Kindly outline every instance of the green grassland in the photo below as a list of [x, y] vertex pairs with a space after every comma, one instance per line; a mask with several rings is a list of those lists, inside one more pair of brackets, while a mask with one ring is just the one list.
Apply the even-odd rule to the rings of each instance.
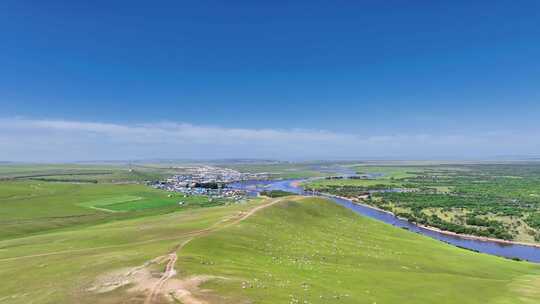
[[[540, 266], [467, 251], [363, 217], [325, 200], [292, 196], [273, 199], [258, 198], [238, 203], [198, 196], [189, 196], [157, 190], [129, 178], [120, 183], [101, 178], [98, 182], [79, 182], [77, 177], [70, 182], [36, 180], [35, 176], [63, 170], [93, 171], [115, 169], [90, 166], [86, 168], [58, 165], [44, 165], [35, 171], [20, 166], [0, 167], [5, 178], [0, 184], [0, 303], [79, 303], [84, 304], [145, 303], [149, 291], [135, 287], [141, 282], [116, 280], [117, 275], [146, 269], [148, 277], [142, 281], [156, 282], [163, 275], [166, 262], [157, 258], [176, 251], [179, 257], [175, 264], [176, 273], [169, 279], [173, 285], [196, 276], [206, 277], [201, 286], [187, 284], [193, 296], [209, 304], [266, 303], [530, 303], [540, 303]], [[466, 191], [467, 183], [435, 183], [431, 175], [451, 180], [480, 174], [473, 168], [460, 169], [460, 173], [446, 169], [412, 176], [402, 169], [388, 170], [382, 181], [408, 185], [415, 182], [418, 187], [447, 187], [453, 191]], [[489, 181], [495, 175], [514, 180], [529, 180], [536, 172], [529, 170], [508, 172], [499, 168], [484, 177]], [[274, 200], [280, 202], [240, 221], [250, 211]], [[445, 219], [454, 219], [441, 210], [430, 206], [425, 211]], [[163, 293], [153, 303], [174, 303], [169, 294]], [[524, 187], [535, 192], [532, 181], [525, 186], [516, 183], [511, 193], [515, 193]], [[481, 191], [498, 193], [497, 187], [483, 186]], [[140, 170], [165, 170], [155, 165]]]
[[417, 176], [417, 175], [423, 171], [423, 167], [409, 166], [384, 166], [363, 165], [359, 166], [352, 167], [360, 174], [369, 173], [378, 173], [383, 174], [379, 179], [397, 179]]
[[6, 164], [0, 165], [0, 180], [35, 180], [40, 181], [63, 182], [98, 183], [119, 183], [138, 182], [158, 180], [178, 172], [171, 167], [161, 167], [153, 165], [104, 164]]
[[218, 303], [538, 303], [540, 299], [540, 266], [531, 264], [511, 261], [500, 258], [472, 252], [455, 247], [359, 216], [344, 208], [320, 199], [304, 199], [288, 201], [264, 210], [240, 224], [198, 239], [192, 242], [181, 251], [177, 266], [184, 277], [195, 275], [208, 275], [227, 278], [210, 281], [203, 286], [212, 290], [221, 297]]
[[[195, 297], [208, 303], [492, 303], [537, 303], [540, 298], [540, 267], [534, 264], [513, 261], [464, 250], [357, 215], [346, 209], [321, 199], [292, 197], [260, 211], [244, 221], [228, 225], [239, 213], [261, 204], [261, 199], [246, 203], [188, 210], [94, 225], [89, 227], [77, 227], [0, 241], [0, 277], [9, 279], [0, 283], [0, 302], [5, 303], [143, 303], [146, 297], [143, 291], [131, 289], [131, 284], [98, 293], [94, 291], [95, 283], [112, 273], [131, 271], [166, 253], [190, 237], [194, 231], [223, 225], [222, 229], [195, 238], [178, 252], [177, 273], [171, 280], [189, 278], [196, 274], [215, 277], [191, 291]], [[157, 262], [148, 266], [156, 278], [160, 276], [165, 266]], [[164, 295], [157, 303], [170, 303]]]
[[376, 189], [385, 188], [401, 187], [402, 185], [399, 181], [388, 179], [379, 178], [381, 179], [319, 179], [307, 182], [306, 181], [303, 185], [310, 189], [314, 189], [318, 190], [323, 189], [327, 187], [362, 187], [368, 189], [372, 188]]
[[354, 169], [358, 174], [381, 174], [378, 177], [371, 179], [319, 179], [304, 183], [306, 186], [312, 189], [320, 190], [329, 187], [356, 187], [368, 189], [395, 188], [403, 187], [402, 179], [410, 177], [415, 177], [423, 173], [423, 168], [414, 166], [400, 166], [396, 167], [390, 166], [357, 165], [350, 168]]
[[207, 197], [199, 196], [184, 197], [184, 195], [157, 190], [144, 185], [136, 184], [109, 184], [67, 183], [32, 181], [5, 181], [0, 183], [0, 239], [45, 232], [75, 226], [88, 225], [143, 216], [161, 214], [197, 207], [202, 207], [225, 204], [226, 200], [216, 200], [210, 201]]
[[[97, 278], [112, 271], [141, 265], [168, 252], [180, 242], [188, 238], [189, 233], [220, 223], [241, 211], [251, 207], [259, 201], [254, 201], [249, 203], [219, 206], [212, 208], [194, 208], [183, 211], [109, 222], [82, 227], [74, 226], [65, 229], [3, 240], [0, 241], [0, 276], [2, 280], [0, 287], [0, 303], [143, 303], [137, 297], [144, 297], [137, 293], [128, 296], [120, 290], [103, 294], [95, 294], [87, 291]], [[156, 271], [162, 270], [158, 265]]]

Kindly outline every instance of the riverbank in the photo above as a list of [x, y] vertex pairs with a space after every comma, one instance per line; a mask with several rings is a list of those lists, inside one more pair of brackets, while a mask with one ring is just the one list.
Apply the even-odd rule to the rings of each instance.
[[[434, 227], [423, 227], [410, 222], [406, 219], [395, 216], [392, 212], [351, 200], [350, 198], [337, 196], [320, 192], [304, 191], [302, 187], [302, 183], [305, 179], [294, 179], [288, 180], [259, 182], [251, 191], [256, 192], [272, 190], [281, 190], [307, 196], [317, 196], [329, 199], [336, 203], [354, 211], [359, 214], [391, 225], [409, 230], [412, 233], [418, 233], [449, 244], [487, 254], [513, 259], [517, 258], [522, 260], [526, 260], [531, 262], [540, 263], [540, 244], [512, 241], [508, 241], [456, 234], [448, 231], [440, 231]], [[245, 189], [253, 184], [249, 183], [235, 184], [234, 187], [240, 189]]]
[[456, 236], [462, 238], [487, 242], [494, 242], [502, 244], [527, 246], [531, 247], [540, 248], [540, 244], [516, 241], [506, 240], [494, 238], [484, 237], [466, 234], [460, 234], [453, 232], [439, 229], [435, 227], [416, 224], [419, 227], [436, 232], [452, 236]]
[[[540, 248], [540, 244], [536, 243], [523, 242], [486, 237], [478, 236], [467, 234], [461, 234], [450, 231], [440, 229], [436, 227], [418, 224], [413, 222], [410, 222], [420, 228], [428, 230], [446, 235], [458, 237], [471, 240], [476, 240], [486, 242], [493, 242], [501, 244], [512, 245], [516, 245], [527, 246], [531, 247]], [[362, 203], [346, 197], [327, 194], [323, 194], [326, 196], [330, 196], [346, 200], [351, 202], [351, 203], [360, 205], [377, 211], [384, 212], [397, 218], [407, 221], [407, 219], [396, 216], [393, 212], [376, 207], [368, 204]]]

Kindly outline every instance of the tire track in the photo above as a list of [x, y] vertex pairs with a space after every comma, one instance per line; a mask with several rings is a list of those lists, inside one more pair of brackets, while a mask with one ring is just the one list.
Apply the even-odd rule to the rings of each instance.
[[192, 237], [186, 240], [179, 244], [168, 254], [169, 258], [164, 271], [162, 275], [158, 281], [150, 291], [143, 304], [148, 304], [155, 303], [162, 288], [165, 283], [177, 273], [174, 267], [176, 262], [178, 258], [177, 252], [180, 250], [197, 236], [201, 236], [227, 228], [235, 225], [245, 220], [259, 211], [266, 208], [278, 203], [282, 201], [285, 198], [278, 198], [280, 199], [275, 199], [265, 204], [258, 206], [243, 214], [238, 218], [227, 224], [219, 227], [209, 227], [209, 228], [199, 232]]

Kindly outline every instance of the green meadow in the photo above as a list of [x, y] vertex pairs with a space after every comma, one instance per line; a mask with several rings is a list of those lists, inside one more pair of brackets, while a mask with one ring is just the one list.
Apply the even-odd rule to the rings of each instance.
[[[190, 233], [222, 222], [257, 203], [256, 201], [251, 203], [220, 206], [212, 208], [193, 208], [185, 211], [140, 217], [84, 226], [77, 226], [26, 236], [5, 239], [0, 241], [0, 276], [2, 280], [0, 287], [0, 303], [143, 303], [138, 299], [144, 299], [144, 293], [127, 293], [122, 289], [100, 294], [88, 291], [99, 277], [108, 273], [132, 267], [140, 266], [157, 257], [165, 254], [188, 237]], [[161, 266], [157, 265], [156, 272], [162, 271]]]
[[343, 186], [352, 187], [399, 187], [403, 186], [403, 180], [406, 178], [412, 178], [422, 173], [424, 169], [423, 167], [409, 166], [392, 166], [370, 165], [357, 165], [350, 167], [353, 169], [359, 174], [381, 174], [374, 179], [317, 179], [304, 183], [307, 187], [315, 189], [321, 189], [327, 187], [345, 187]]
[[192, 196], [188, 197], [159, 190], [140, 184], [114, 184], [100, 183], [96, 184], [76, 183], [40, 182], [42, 181], [8, 181], [0, 182], [0, 239], [41, 233], [78, 226], [87, 226], [112, 221], [173, 212], [191, 208], [213, 206], [227, 203], [223, 200], [211, 201], [207, 198], [202, 196]]
[[0, 165], [0, 180], [32, 180], [46, 182], [68, 182], [91, 183], [125, 183], [142, 182], [152, 180], [158, 180], [171, 175], [178, 171], [171, 168], [173, 166], [141, 165], [132, 165], [117, 163], [119, 164], [4, 164]]
[[387, 166], [365, 165], [355, 166], [354, 168], [359, 174], [370, 173], [378, 173], [383, 174], [379, 179], [398, 179], [402, 178], [413, 177], [417, 175], [423, 171], [423, 167], [407, 166]]
[[[540, 265], [514, 261], [460, 249], [359, 215], [325, 200], [293, 196], [270, 199], [259, 198], [237, 203], [200, 196], [189, 196], [157, 190], [140, 183], [82, 182], [62, 182], [10, 177], [0, 183], [0, 303], [80, 303], [85, 304], [142, 303], [224, 304], [249, 303], [448, 303], [540, 303]], [[177, 253], [177, 260], [173, 260], [174, 271], [154, 298], [149, 298], [150, 291], [167, 272], [168, 256]], [[43, 170], [59, 170], [55, 167]]]
[[310, 189], [319, 189], [327, 187], [342, 187], [346, 186], [367, 187], [378, 187], [376, 186], [385, 187], [399, 187], [402, 185], [400, 182], [389, 179], [384, 179], [379, 179], [320, 179], [307, 182], [303, 185]]
[[238, 225], [198, 239], [192, 242], [179, 253], [181, 257], [177, 265], [183, 276], [206, 275], [227, 278], [212, 280], [203, 285], [221, 296], [219, 303], [540, 303], [540, 266], [523, 262], [517, 262], [464, 250], [357, 215], [346, 209], [321, 199], [288, 200], [264, 210]]

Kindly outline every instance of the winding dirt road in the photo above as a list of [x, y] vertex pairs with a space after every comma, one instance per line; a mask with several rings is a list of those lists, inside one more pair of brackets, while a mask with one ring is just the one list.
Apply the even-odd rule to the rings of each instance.
[[[149, 292], [144, 302], [146, 304], [156, 303], [161, 290], [165, 283], [177, 273], [174, 267], [178, 257], [176, 253], [196, 237], [204, 236], [212, 232], [218, 231], [235, 225], [245, 220], [259, 211], [282, 201], [285, 198], [278, 198], [280, 199], [275, 199], [251, 209], [247, 212], [242, 212], [239, 217], [228, 223], [222, 226], [217, 227], [215, 225], [207, 229], [199, 230], [190, 238], [180, 243], [169, 253], [165, 270], [158, 281]], [[201, 303], [197, 301], [193, 303]], [[184, 303], [187, 304], [192, 304], [192, 303]]]
[[[90, 252], [97, 250], [118, 248], [142, 245], [161, 241], [177, 239], [180, 237], [193, 236], [198, 236], [202, 233], [213, 231], [217, 225], [214, 225], [211, 227], [199, 230], [191, 231], [178, 235], [152, 239], [138, 242], [134, 242], [126, 244], [115, 245], [94, 247], [91, 248], [75, 249], [66, 250], [51, 252], [21, 256], [12, 257], [4, 258], [0, 258], [0, 262], [4, 262], [18, 260], [35, 258], [49, 256], [65, 254]], [[269, 203], [256, 207], [252, 209], [246, 213], [240, 218], [230, 224], [235, 224], [243, 220], [259, 210], [267, 207], [272, 204], [277, 203], [279, 199], [276, 202], [272, 201]]]

